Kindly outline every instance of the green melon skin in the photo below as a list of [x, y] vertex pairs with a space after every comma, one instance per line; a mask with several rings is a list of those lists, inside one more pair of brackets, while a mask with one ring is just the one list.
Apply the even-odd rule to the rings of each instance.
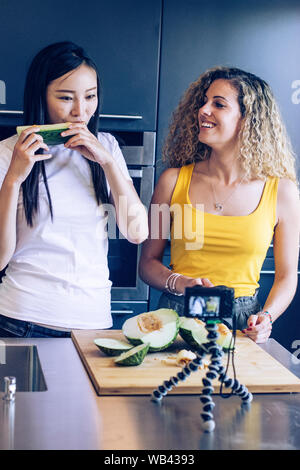
[[[193, 348], [197, 350], [203, 344], [207, 341], [207, 335], [208, 333], [204, 325], [199, 324], [195, 319], [186, 317], [181, 317], [180, 319], [179, 332], [180, 336]], [[226, 351], [234, 349], [232, 343], [232, 333], [228, 329], [228, 333], [225, 337], [221, 336], [216, 341], [222, 348], [225, 352]]]
[[94, 340], [95, 345], [106, 355], [109, 356], [118, 356], [122, 353], [127, 351], [133, 348], [133, 345], [127, 342], [119, 340], [108, 338], [99, 338]]
[[144, 343], [134, 347], [128, 351], [124, 352], [118, 357], [115, 360], [115, 364], [121, 366], [136, 366], [140, 365], [143, 361], [149, 350], [149, 344], [144, 344]]
[[[179, 329], [179, 316], [175, 310], [162, 308], [157, 310], [143, 313], [130, 318], [125, 321], [122, 328], [123, 333], [127, 340], [134, 345], [138, 345], [142, 343], [150, 343], [149, 352], [157, 352], [166, 349], [174, 342], [178, 335]], [[162, 322], [163, 326], [159, 329], [147, 332], [140, 329], [138, 323], [142, 316], [155, 316]]]
[[[179, 334], [182, 338], [189, 345], [196, 350], [199, 349], [199, 345], [207, 342], [207, 331], [204, 325], [200, 324], [197, 320], [187, 317], [180, 317], [179, 324]], [[198, 335], [197, 334], [196, 340], [193, 335], [193, 331], [197, 331]]]
[[[68, 129], [70, 123], [62, 123], [58, 124], [50, 124], [37, 126], [40, 130], [36, 133], [43, 137], [43, 141], [48, 145], [58, 145], [66, 142], [71, 136], [64, 137], [60, 135], [64, 130]], [[24, 130], [33, 126], [19, 126], [16, 128], [18, 136]]]

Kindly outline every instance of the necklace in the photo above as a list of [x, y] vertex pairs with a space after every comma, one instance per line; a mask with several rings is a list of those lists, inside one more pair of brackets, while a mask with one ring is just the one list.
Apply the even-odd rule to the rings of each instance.
[[[230, 199], [233, 194], [241, 184], [245, 178], [245, 173], [238, 183], [228, 196], [223, 202], [218, 202], [217, 203], [218, 199], [216, 196], [215, 190], [213, 185], [212, 184], [211, 180], [210, 179], [210, 183], [214, 199], [214, 207], [218, 212], [222, 212], [225, 204]], [[209, 162], [208, 165], [209, 174], [211, 177]]]

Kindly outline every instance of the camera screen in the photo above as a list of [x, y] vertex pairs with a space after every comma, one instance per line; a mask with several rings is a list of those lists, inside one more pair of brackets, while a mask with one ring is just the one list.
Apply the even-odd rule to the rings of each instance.
[[202, 296], [196, 295], [198, 296], [191, 296], [189, 299], [189, 312], [190, 316], [203, 316], [207, 318], [214, 318], [219, 317], [220, 313], [220, 297], [216, 296]]
[[188, 317], [196, 317], [200, 319], [215, 319], [232, 318], [234, 314], [234, 289], [223, 286], [210, 287], [208, 288], [201, 286], [195, 286], [185, 288], [185, 296], [184, 315]]

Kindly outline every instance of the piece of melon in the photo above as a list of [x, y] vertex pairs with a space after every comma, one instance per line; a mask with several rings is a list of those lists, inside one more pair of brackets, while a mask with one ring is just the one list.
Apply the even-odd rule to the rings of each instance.
[[[61, 132], [68, 129], [70, 123], [61, 123], [57, 124], [36, 125], [40, 130], [36, 133], [43, 137], [43, 141], [48, 145], [58, 145], [66, 142], [70, 137], [70, 136], [65, 137], [61, 136]], [[16, 129], [19, 136], [22, 131], [33, 126], [19, 126]]]
[[179, 318], [177, 312], [171, 309], [162, 308], [157, 310], [144, 313], [137, 315], [126, 320], [123, 325], [122, 330], [124, 335], [128, 340], [130, 342], [135, 345], [143, 343], [149, 343], [149, 352], [164, 350], [170, 346], [177, 337], [179, 329]]
[[133, 348], [133, 346], [131, 343], [124, 341], [111, 338], [98, 338], [94, 340], [95, 345], [105, 354], [108, 356], [119, 356], [120, 354]]
[[115, 364], [121, 366], [136, 366], [140, 365], [143, 361], [149, 349], [149, 345], [148, 343], [144, 344], [144, 343], [130, 349], [129, 351], [124, 352], [119, 356], [115, 359]]
[[[205, 323], [199, 319], [188, 317], [180, 317], [179, 322], [179, 333], [182, 338], [192, 347], [196, 349], [198, 348], [200, 344], [207, 342], [207, 331], [205, 327]], [[195, 340], [192, 333], [197, 331], [197, 337]]]
[[[205, 323], [198, 319], [187, 317], [181, 317], [179, 325], [179, 333], [182, 338], [192, 347], [196, 349], [201, 345], [207, 342], [207, 335], [208, 333], [205, 327]], [[219, 336], [216, 343], [220, 345], [225, 351], [233, 348], [233, 338], [231, 330], [223, 323], [217, 323]]]

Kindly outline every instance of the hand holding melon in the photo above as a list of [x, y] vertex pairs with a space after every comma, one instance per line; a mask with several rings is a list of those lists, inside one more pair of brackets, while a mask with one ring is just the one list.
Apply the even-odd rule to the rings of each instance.
[[84, 122], [77, 122], [75, 123], [69, 123], [68, 129], [63, 131], [61, 135], [64, 138], [68, 138], [67, 142], [65, 143], [65, 147], [79, 152], [85, 157], [90, 160], [98, 163], [102, 166], [106, 165], [113, 162], [112, 156], [110, 154], [103, 146], [99, 141], [95, 135], [90, 132], [87, 126]]
[[38, 161], [45, 160], [51, 158], [52, 154], [35, 154], [40, 149], [49, 151], [49, 147], [44, 141], [42, 136], [39, 132], [40, 128], [37, 126], [25, 126], [17, 129], [19, 136], [14, 148], [9, 168], [6, 176], [11, 179], [11, 180], [20, 184], [26, 179], [34, 165]]

